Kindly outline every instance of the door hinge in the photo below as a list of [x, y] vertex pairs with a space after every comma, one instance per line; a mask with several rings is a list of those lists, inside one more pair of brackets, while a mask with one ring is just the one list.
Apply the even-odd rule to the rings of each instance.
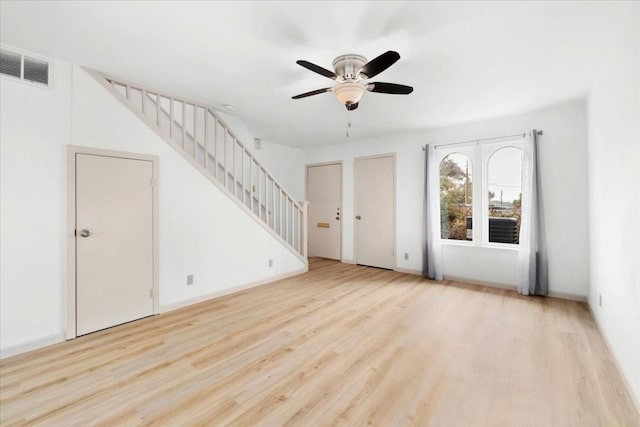
[[151, 178], [150, 181], [150, 183], [151, 187], [155, 187], [156, 186], [156, 182], [155, 178]]
[[154, 296], [153, 287], [151, 290], [150, 288], [149, 294], [152, 299]]
[[77, 229], [74, 229], [74, 236], [77, 237]]

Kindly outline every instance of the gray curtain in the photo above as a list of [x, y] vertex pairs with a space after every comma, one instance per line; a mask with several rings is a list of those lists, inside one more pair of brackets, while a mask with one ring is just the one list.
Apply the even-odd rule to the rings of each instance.
[[538, 134], [535, 129], [528, 132], [523, 144], [522, 161], [522, 193], [520, 239], [517, 263], [518, 275], [517, 280], [518, 292], [524, 295], [548, 295], [548, 263], [542, 192], [538, 163]]
[[439, 182], [439, 169], [438, 158], [433, 145], [427, 145], [425, 149], [425, 178], [424, 187], [423, 210], [423, 276], [437, 280], [442, 280], [442, 260], [440, 240], [440, 205]]

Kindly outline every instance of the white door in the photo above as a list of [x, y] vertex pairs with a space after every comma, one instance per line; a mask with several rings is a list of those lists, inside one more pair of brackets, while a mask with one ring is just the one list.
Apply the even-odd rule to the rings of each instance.
[[341, 164], [332, 164], [328, 165], [307, 166], [307, 198], [309, 202], [308, 221], [308, 256], [320, 257], [341, 260], [341, 173], [342, 169]]
[[82, 335], [153, 314], [153, 189], [152, 185], [153, 171], [152, 161], [148, 161], [96, 155], [76, 154], [76, 327], [77, 335]]
[[356, 246], [356, 264], [392, 269], [395, 267], [395, 158], [391, 156], [355, 160], [354, 166]]

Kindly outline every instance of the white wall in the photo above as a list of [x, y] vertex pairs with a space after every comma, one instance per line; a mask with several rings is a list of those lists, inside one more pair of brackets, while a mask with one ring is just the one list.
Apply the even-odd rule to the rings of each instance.
[[[618, 29], [618, 33], [607, 51], [607, 55], [601, 59], [602, 69], [589, 98], [588, 107], [589, 142], [588, 147], [589, 169], [590, 264], [590, 282], [589, 303], [604, 334], [636, 398], [636, 402], [640, 402], [640, 222], [637, 218], [640, 211], [640, 27], [640, 3], [629, 3], [624, 19], [612, 26]], [[601, 295], [602, 307], [598, 304]]]
[[[160, 308], [192, 300], [239, 286], [262, 281], [304, 269], [304, 263], [287, 249], [245, 213], [81, 68], [56, 61], [54, 70], [55, 86], [52, 90], [30, 87], [24, 84], [2, 80], [0, 121], [2, 166], [1, 197], [1, 312], [0, 349], [4, 355], [61, 339], [65, 331], [66, 236], [73, 231], [66, 229], [66, 146], [71, 143], [75, 145], [155, 155], [159, 156]], [[186, 274], [195, 274], [195, 286], [186, 287]], [[273, 268], [268, 266], [268, 259], [274, 259]]]
[[71, 140], [71, 65], [56, 60], [53, 64], [53, 87], [49, 89], [0, 78], [0, 350], [27, 341], [61, 339], [65, 326], [61, 311], [65, 303], [64, 293], [66, 266], [63, 254], [65, 250], [66, 180], [66, 156], [64, 148]]
[[[555, 293], [586, 297], [588, 290], [587, 246], [588, 242], [587, 207], [586, 115], [584, 100], [577, 100], [516, 116], [456, 126], [381, 137], [351, 143], [306, 149], [306, 163], [311, 164], [339, 160], [343, 160], [343, 210], [344, 214], [342, 252], [344, 261], [354, 261], [353, 161], [354, 157], [386, 153], [397, 153], [397, 263], [399, 269], [421, 271], [422, 209], [424, 170], [424, 157], [421, 147], [428, 143], [446, 143], [520, 133], [533, 128], [542, 129], [545, 135], [540, 140], [540, 161], [547, 223], [550, 264], [550, 291]], [[516, 255], [514, 250], [489, 248], [446, 246], [443, 251], [445, 275], [476, 281], [515, 286], [516, 270]], [[409, 253], [409, 260], [404, 260], [404, 253]]]

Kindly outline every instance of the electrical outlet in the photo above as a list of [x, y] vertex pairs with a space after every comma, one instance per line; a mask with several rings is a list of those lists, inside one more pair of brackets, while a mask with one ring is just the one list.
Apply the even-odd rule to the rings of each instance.
[[269, 267], [273, 267], [273, 259], [269, 259], [268, 261], [268, 265]]
[[404, 253], [404, 260], [408, 260], [409, 259], [409, 255], [408, 253]]
[[603, 295], [599, 294], [599, 305], [601, 308], [602, 304], [602, 296]]
[[187, 286], [190, 286], [194, 284], [194, 276], [193, 274], [189, 274], [188, 276], [187, 274], [187, 283], [186, 281]]

